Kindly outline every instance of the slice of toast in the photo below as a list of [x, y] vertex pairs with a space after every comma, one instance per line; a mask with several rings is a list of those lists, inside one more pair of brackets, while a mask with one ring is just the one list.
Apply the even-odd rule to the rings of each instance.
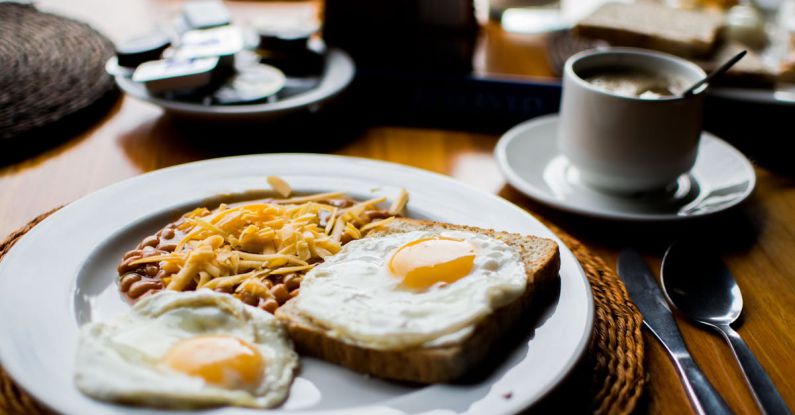
[[604, 40], [615, 46], [630, 46], [646, 48], [662, 51], [685, 57], [695, 57], [707, 55], [713, 50], [724, 22], [723, 16], [716, 13], [671, 8], [654, 2], [637, 2], [635, 3], [606, 3], [576, 25], [574, 31], [579, 36]]
[[513, 302], [495, 310], [476, 324], [469, 335], [455, 343], [437, 346], [428, 346], [399, 350], [378, 350], [352, 345], [326, 334], [326, 330], [303, 316], [289, 301], [277, 310], [276, 317], [285, 323], [296, 346], [299, 351], [360, 372], [384, 378], [422, 383], [433, 383], [448, 382], [460, 377], [483, 360], [499, 341], [530, 309], [532, 297], [539, 287], [554, 282], [558, 275], [560, 264], [559, 251], [556, 243], [548, 239], [472, 227], [400, 218], [366, 236], [371, 237], [414, 231], [433, 231], [456, 230], [482, 234], [499, 240], [518, 251], [525, 266], [528, 285], [523, 295]]

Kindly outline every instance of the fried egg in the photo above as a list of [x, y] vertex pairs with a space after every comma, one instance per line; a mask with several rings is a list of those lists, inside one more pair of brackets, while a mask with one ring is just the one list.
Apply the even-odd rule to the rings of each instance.
[[225, 405], [266, 408], [279, 405], [287, 396], [299, 360], [282, 325], [270, 313], [246, 305], [229, 295], [206, 290], [192, 292], [163, 291], [138, 301], [128, 314], [111, 321], [88, 324], [81, 329], [75, 382], [82, 392], [96, 399], [150, 406], [183, 408]]
[[518, 252], [503, 242], [485, 235], [453, 230], [447, 231], [416, 231], [366, 238], [350, 242], [338, 253], [307, 273], [302, 282], [300, 295], [293, 300], [297, 311], [328, 331], [329, 335], [359, 346], [385, 350], [401, 349], [426, 345], [443, 344], [469, 334], [479, 320], [501, 306], [516, 300], [527, 288], [527, 278], [525, 268]]

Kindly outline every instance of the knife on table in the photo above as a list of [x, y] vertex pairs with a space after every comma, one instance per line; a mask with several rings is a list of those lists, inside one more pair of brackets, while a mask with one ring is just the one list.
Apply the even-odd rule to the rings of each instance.
[[635, 250], [625, 250], [620, 253], [617, 266], [619, 276], [624, 283], [633, 301], [639, 309], [644, 319], [645, 327], [660, 341], [671, 357], [693, 407], [697, 413], [708, 415], [733, 413], [699, 368], [688, 351], [679, 331], [667, 302], [649, 268], [641, 256]]

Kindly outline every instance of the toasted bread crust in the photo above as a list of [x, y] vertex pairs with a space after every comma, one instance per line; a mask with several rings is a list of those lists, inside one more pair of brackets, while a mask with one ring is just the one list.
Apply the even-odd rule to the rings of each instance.
[[559, 251], [556, 243], [548, 239], [502, 232], [467, 226], [455, 225], [410, 219], [400, 219], [391, 223], [387, 228], [372, 232], [368, 237], [419, 230], [457, 230], [483, 234], [500, 240], [519, 251], [527, 272], [528, 286], [522, 296], [513, 302], [498, 309], [477, 324], [472, 334], [455, 344], [433, 347], [424, 347], [401, 350], [377, 350], [353, 345], [326, 335], [325, 330], [302, 316], [289, 301], [276, 311], [276, 317], [285, 323], [299, 352], [311, 355], [356, 371], [384, 378], [422, 383], [435, 383], [448, 382], [460, 377], [484, 359], [498, 340], [516, 324], [530, 307], [533, 296], [539, 286], [548, 284], [557, 278], [560, 265]]

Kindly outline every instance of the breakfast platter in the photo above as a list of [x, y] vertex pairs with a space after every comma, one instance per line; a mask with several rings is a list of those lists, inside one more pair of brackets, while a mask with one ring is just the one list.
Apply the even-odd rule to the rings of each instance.
[[[444, 411], [448, 413], [515, 413], [534, 404], [562, 380], [580, 358], [591, 336], [594, 303], [586, 276], [570, 250], [550, 230], [526, 212], [504, 200], [443, 176], [401, 165], [340, 156], [279, 154], [215, 159], [168, 168], [123, 181], [71, 203], [39, 224], [11, 249], [0, 264], [0, 312], [18, 317], [0, 322], [0, 363], [19, 385], [45, 405], [66, 414], [150, 413], [128, 403], [145, 404], [197, 386], [173, 379], [139, 396], [143, 379], [148, 379], [147, 362], [130, 367], [128, 358], [163, 346], [158, 339], [185, 338], [183, 332], [201, 332], [216, 326], [257, 334], [251, 342], [265, 358], [266, 390], [260, 402], [278, 412], [369, 414]], [[393, 301], [389, 286], [356, 284], [351, 276], [363, 268], [351, 267], [352, 260], [364, 263], [392, 251], [389, 267], [410, 289], [396, 294], [404, 299], [417, 294], [446, 301], [445, 290], [480, 290], [482, 285], [465, 282], [482, 272], [502, 297], [512, 295], [517, 255], [504, 250], [516, 240], [535, 249], [517, 248], [526, 267], [534, 260], [542, 264], [534, 283], [551, 280], [537, 320], [522, 324], [519, 339], [503, 358], [490, 359], [464, 381], [436, 382], [437, 373], [395, 371], [389, 367], [403, 366], [378, 338], [400, 345], [433, 343], [417, 327], [455, 327], [443, 341], [461, 337], [491, 341], [469, 333], [462, 316], [478, 314], [477, 302], [462, 306], [454, 315], [429, 303], [416, 304], [401, 312], [414, 318], [392, 325], [389, 309], [363, 318], [359, 301], [378, 311], [378, 298]], [[275, 212], [301, 210], [292, 220], [307, 220], [307, 203], [341, 199], [343, 194], [370, 219], [362, 222], [340, 216], [314, 239], [311, 231], [301, 234], [312, 242], [312, 253], [301, 254], [299, 245], [270, 254], [243, 254], [233, 268], [250, 266], [256, 270], [228, 277], [189, 272], [208, 255], [226, 255], [227, 232], [213, 225], [242, 211], [252, 215], [264, 209]], [[442, 254], [459, 253], [444, 265], [447, 273], [466, 275], [428, 285], [422, 272], [400, 271], [428, 258], [416, 254], [413, 244], [444, 247]], [[386, 348], [384, 367], [366, 369], [323, 352], [352, 338], [357, 342], [344, 350], [364, 359]], [[324, 327], [347, 322], [322, 336], [327, 347], [316, 349], [301, 334], [303, 321], [283, 318], [301, 313]], [[264, 272], [259, 262], [277, 259], [291, 263], [269, 264], [270, 277], [307, 270], [299, 292], [287, 278], [252, 280], [253, 272]], [[251, 300], [242, 289], [234, 289], [234, 297], [220, 292], [226, 287], [243, 287], [265, 283], [281, 294]], [[175, 368], [189, 363], [191, 344], [177, 344], [185, 347], [165, 362]], [[299, 348], [300, 358], [285, 348], [285, 331], [269, 313], [275, 311]], [[217, 289], [181, 293], [192, 281]], [[250, 413], [233, 406], [216, 406], [212, 413]], [[329, 245], [328, 235], [350, 241], [340, 248]], [[162, 292], [143, 293], [139, 302], [132, 290], [137, 286]], [[291, 384], [280, 375], [300, 365]], [[245, 402], [220, 393], [217, 402]], [[540, 253], [556, 248], [546, 266]], [[244, 227], [240, 247], [260, 240], [242, 238], [249, 229]], [[107, 396], [123, 397], [124, 404], [105, 402]], [[184, 230], [183, 238], [174, 247], [170, 239]], [[463, 348], [485, 343], [453, 342]], [[170, 260], [184, 265], [169, 272]], [[246, 359], [246, 369], [263, 363]], [[282, 254], [294, 248], [298, 253], [295, 258]], [[175, 401], [160, 402], [160, 406], [179, 406]], [[312, 262], [316, 253], [327, 261]], [[366, 231], [378, 233], [358, 239]], [[197, 403], [189, 397], [181, 405]], [[517, 318], [503, 312], [500, 318]]]

